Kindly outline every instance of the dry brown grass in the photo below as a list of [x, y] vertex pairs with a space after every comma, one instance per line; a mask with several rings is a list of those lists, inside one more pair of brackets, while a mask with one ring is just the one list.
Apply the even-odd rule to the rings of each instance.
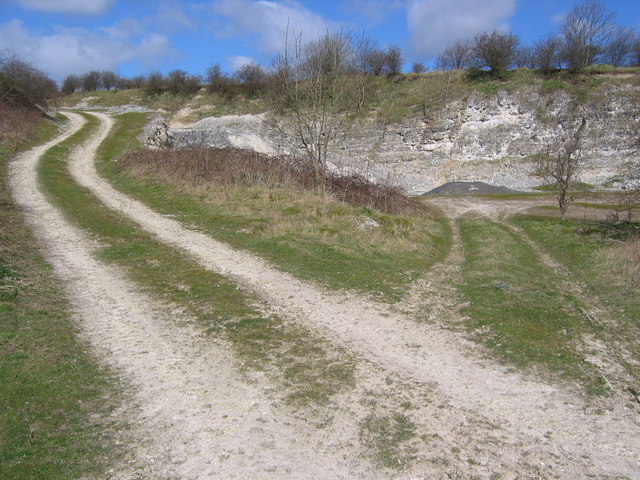
[[0, 144], [7, 145], [16, 145], [27, 141], [32, 137], [42, 117], [37, 111], [24, 108], [19, 108], [3, 104], [0, 104]]
[[640, 237], [635, 236], [628, 239], [622, 243], [606, 251], [605, 255], [605, 261], [621, 273], [621, 279], [625, 282], [629, 282], [634, 285], [640, 285]]
[[241, 149], [223, 149], [198, 147], [177, 150], [145, 150], [125, 157], [122, 161], [125, 166], [151, 171], [171, 180], [193, 186], [211, 185], [219, 187], [241, 186], [246, 187], [256, 186], [270, 188], [276, 186], [291, 186], [304, 190], [326, 193], [338, 200], [357, 207], [364, 207], [395, 215], [412, 215], [424, 208], [417, 201], [407, 196], [399, 187], [376, 184], [358, 175], [341, 176], [327, 171], [322, 175], [316, 175], [312, 167], [303, 161], [289, 157], [273, 157]]

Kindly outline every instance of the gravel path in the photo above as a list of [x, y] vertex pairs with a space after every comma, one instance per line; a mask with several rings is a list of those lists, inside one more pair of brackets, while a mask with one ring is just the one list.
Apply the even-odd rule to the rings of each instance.
[[[636, 412], [614, 399], [606, 409], [593, 413], [583, 401], [562, 388], [529, 380], [473, 353], [475, 348], [447, 331], [431, 325], [419, 325], [386, 307], [356, 296], [329, 292], [280, 271], [253, 255], [235, 250], [201, 233], [186, 228], [174, 220], [161, 216], [142, 204], [116, 191], [96, 173], [90, 154], [76, 156], [71, 166], [72, 173], [79, 183], [89, 188], [109, 207], [124, 213], [161, 241], [186, 251], [203, 266], [228, 276], [251, 289], [272, 305], [292, 319], [315, 329], [333, 342], [349, 349], [386, 371], [432, 387], [437, 398], [447, 399], [444, 404], [456, 414], [491, 426], [478, 427], [477, 435], [489, 435], [490, 428], [514, 447], [504, 455], [526, 454], [537, 461], [545, 476], [567, 478], [640, 478], [640, 429]], [[105, 115], [95, 114], [103, 122], [100, 131], [93, 139], [96, 145], [108, 133], [112, 120]], [[477, 437], [477, 445], [483, 444], [483, 437]]]
[[[372, 478], [366, 466], [337, 452], [328, 451], [318, 440], [315, 428], [283, 414], [272, 406], [273, 401], [263, 385], [245, 383], [236, 363], [225, 346], [201, 335], [190, 320], [174, 308], [142, 294], [116, 269], [97, 261], [92, 254], [99, 247], [81, 231], [66, 220], [61, 212], [49, 202], [40, 189], [36, 173], [37, 160], [49, 148], [75, 132], [84, 122], [81, 116], [69, 113], [70, 122], [65, 133], [48, 143], [16, 158], [11, 167], [10, 176], [15, 199], [22, 208], [46, 250], [46, 255], [66, 287], [82, 336], [108, 365], [121, 375], [128, 387], [123, 410], [131, 429], [122, 433], [122, 440], [130, 451], [126, 464], [115, 466], [108, 478], [158, 478], [204, 479], [209, 478], [267, 479]], [[92, 158], [105, 130], [73, 153], [76, 165], [81, 159]]]

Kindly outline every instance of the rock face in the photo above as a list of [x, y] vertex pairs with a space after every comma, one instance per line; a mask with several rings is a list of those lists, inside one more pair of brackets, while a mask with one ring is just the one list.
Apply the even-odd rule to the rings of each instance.
[[[529, 190], [541, 182], [531, 175], [531, 156], [570, 138], [576, 132], [584, 117], [586, 124], [581, 143], [585, 167], [580, 180], [598, 187], [609, 186], [624, 164], [638, 159], [639, 153], [633, 149], [640, 132], [640, 87], [636, 82], [623, 87], [611, 85], [589, 98], [577, 98], [561, 90], [546, 94], [533, 87], [512, 93], [502, 91], [492, 95], [476, 95], [450, 103], [440, 110], [429, 111], [422, 117], [395, 124], [382, 124], [373, 120], [360, 122], [333, 144], [328, 160], [336, 167], [344, 171], [356, 171], [377, 179], [401, 185], [410, 192], [419, 194], [451, 181], [481, 181], [518, 190]], [[175, 146], [203, 143], [212, 146], [249, 148], [264, 153], [292, 153], [286, 141], [273, 131], [263, 116], [245, 115], [203, 119], [189, 128], [169, 129], [168, 134]]]

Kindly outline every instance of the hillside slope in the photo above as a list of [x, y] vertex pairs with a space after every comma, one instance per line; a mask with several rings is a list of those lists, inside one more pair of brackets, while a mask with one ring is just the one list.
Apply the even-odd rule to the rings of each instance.
[[[531, 156], [559, 143], [574, 134], [584, 118], [586, 122], [582, 144], [582, 153], [586, 166], [581, 180], [598, 188], [615, 188], [616, 177], [627, 162], [637, 160], [639, 153], [633, 149], [638, 136], [638, 121], [640, 114], [640, 76], [635, 69], [594, 71], [577, 76], [570, 76], [565, 73], [544, 77], [527, 70], [513, 71], [508, 80], [468, 79], [463, 72], [435, 72], [428, 74], [375, 79], [371, 84], [365, 112], [333, 145], [329, 157], [330, 162], [343, 171], [358, 171], [374, 178], [402, 185], [412, 193], [422, 193], [450, 181], [482, 181], [519, 190], [529, 190], [540, 182], [531, 176]], [[212, 146], [248, 148], [265, 153], [299, 153], [269, 125], [266, 100], [262, 98], [231, 100], [207, 94], [204, 90], [194, 97], [127, 95], [103, 91], [82, 105], [112, 105], [117, 98], [143, 103], [163, 116], [148, 129], [146, 143], [152, 145], [160, 138], [169, 139], [176, 147], [204, 143]], [[72, 103], [83, 98], [77, 95], [68, 100]]]

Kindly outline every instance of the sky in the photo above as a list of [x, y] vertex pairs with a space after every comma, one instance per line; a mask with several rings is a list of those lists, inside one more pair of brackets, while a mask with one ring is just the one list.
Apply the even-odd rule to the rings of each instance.
[[[407, 71], [415, 61], [430, 65], [440, 52], [454, 41], [472, 37], [479, 32], [497, 29], [517, 34], [523, 44], [531, 44], [542, 35], [558, 31], [562, 18], [572, 8], [573, 0], [222, 0], [154, 0], [0, 0], [0, 51], [9, 51], [59, 82], [70, 74], [82, 74], [90, 70], [110, 70], [125, 76], [182, 69], [192, 74], [203, 74], [209, 66], [218, 63], [230, 74], [244, 63], [255, 62], [267, 67], [285, 43], [285, 32], [301, 36], [303, 41], [311, 41], [326, 33], [346, 31], [370, 37], [382, 48], [395, 44], [402, 49]], [[640, 0], [603, 0], [617, 15], [618, 23], [640, 30]]]

